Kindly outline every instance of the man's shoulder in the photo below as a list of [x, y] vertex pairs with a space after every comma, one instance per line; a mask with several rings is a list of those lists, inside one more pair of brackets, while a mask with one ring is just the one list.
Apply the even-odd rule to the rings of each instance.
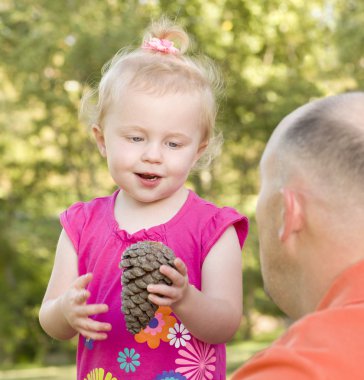
[[309, 314], [290, 326], [285, 334], [266, 349], [253, 357], [234, 374], [231, 380], [261, 380], [270, 379], [291, 380], [319, 380], [323, 379], [340, 380], [347, 378], [358, 380], [363, 378], [364, 364], [362, 357], [364, 350], [364, 323], [364, 304], [358, 304], [323, 310]]
[[271, 378], [306, 380], [324, 379], [337, 380], [345, 378], [356, 379], [362, 379], [364, 368], [364, 363], [361, 358], [364, 351], [364, 323], [364, 304], [325, 310], [309, 314], [293, 324], [282, 337], [277, 340], [268, 348], [254, 357], [238, 371], [232, 380], [244, 379], [249, 380], [250, 378], [256, 380]]

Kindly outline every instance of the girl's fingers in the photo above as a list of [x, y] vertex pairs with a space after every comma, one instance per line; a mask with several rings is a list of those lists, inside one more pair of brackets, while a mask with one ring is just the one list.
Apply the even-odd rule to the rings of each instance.
[[76, 298], [76, 303], [81, 304], [85, 303], [88, 298], [89, 298], [90, 294], [86, 289], [82, 289], [77, 293]]
[[183, 276], [186, 276], [187, 274], [187, 268], [183, 261], [179, 258], [177, 258], [174, 260], [174, 264], [176, 268], [176, 269], [168, 265], [162, 265], [160, 269], [161, 269], [161, 273], [162, 271], [162, 267], [164, 272], [165, 270], [167, 272], [175, 270], [176, 271]]
[[77, 278], [73, 284], [73, 287], [77, 293], [74, 299], [77, 304], [81, 304], [85, 303], [90, 296], [90, 292], [84, 288], [91, 282], [92, 278], [92, 273], [88, 273], [86, 274], [81, 276]]
[[87, 338], [90, 338], [94, 340], [103, 340], [107, 338], [107, 334], [106, 332], [110, 331], [112, 328], [111, 324], [92, 320], [92, 319], [88, 318], [81, 321], [79, 326], [77, 330], [82, 335]]
[[150, 284], [152, 285], [148, 285], [147, 290], [150, 293], [156, 294], [165, 297], [171, 297], [174, 291], [173, 287], [163, 284]]
[[150, 294], [148, 295], [148, 299], [155, 304], [159, 306], [170, 306], [179, 301], [182, 297], [182, 292], [180, 289], [166, 285], [158, 284], [156, 285], [149, 285], [147, 289]]
[[149, 294], [148, 297], [149, 300], [153, 303], [159, 306], [170, 306], [174, 303], [173, 302], [170, 298], [165, 297], [161, 297], [156, 294]]
[[[181, 287], [185, 284], [186, 279], [184, 275], [175, 269], [167, 265], [162, 265], [160, 269], [160, 272], [170, 279], [172, 282], [174, 286]], [[183, 262], [182, 265], [184, 266]]]
[[82, 311], [82, 313], [84, 316], [88, 316], [105, 313], [108, 312], [109, 309], [107, 305], [105, 304], [88, 304], [90, 305], [85, 305]]
[[90, 331], [86, 329], [82, 329], [78, 332], [87, 339], [98, 340], [106, 340], [108, 336], [106, 335], [108, 334], [104, 333]]
[[174, 262], [176, 268], [171, 267], [167, 265], [161, 265], [160, 272], [171, 280], [172, 284], [171, 286], [163, 284], [152, 284], [148, 285], [147, 289], [149, 293], [152, 293], [148, 297], [150, 301], [160, 306], [169, 306], [181, 299], [188, 283], [187, 272], [187, 268], [181, 259], [177, 258]]
[[77, 278], [73, 284], [73, 287], [80, 290], [85, 288], [91, 281], [93, 277], [92, 273], [88, 273], [86, 274], [81, 276]]
[[99, 332], [110, 331], [112, 327], [111, 326], [109, 323], [107, 323], [91, 320], [93, 319], [88, 318], [84, 324], [83, 328], [89, 331], [95, 332]]
[[68, 298], [70, 313], [69, 311], [70, 324], [83, 336], [89, 339], [98, 340], [104, 340], [108, 338], [106, 333], [112, 329], [111, 324], [93, 320], [90, 316], [105, 313], [109, 310], [107, 304], [86, 304], [87, 299], [89, 298], [91, 294], [86, 288], [93, 278], [92, 273], [88, 273], [77, 278], [72, 285], [72, 286], [68, 293]]
[[179, 258], [176, 258], [174, 262], [175, 265], [178, 271], [182, 276], [186, 276], [187, 274], [187, 268], [183, 261]]

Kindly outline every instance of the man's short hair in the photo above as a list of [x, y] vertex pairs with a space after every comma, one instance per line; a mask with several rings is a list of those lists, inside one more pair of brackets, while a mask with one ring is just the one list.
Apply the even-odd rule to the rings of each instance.
[[350, 93], [329, 97], [315, 102], [286, 129], [279, 145], [289, 155], [284, 158], [292, 160], [291, 170], [301, 166], [308, 170], [307, 174], [325, 182], [330, 186], [335, 185], [341, 188], [348, 187], [356, 187], [363, 192], [364, 178], [364, 93]]

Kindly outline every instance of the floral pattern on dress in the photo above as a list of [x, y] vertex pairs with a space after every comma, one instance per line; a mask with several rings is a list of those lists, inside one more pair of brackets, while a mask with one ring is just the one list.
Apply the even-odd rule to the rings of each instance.
[[185, 348], [179, 350], [178, 353], [181, 356], [175, 360], [175, 363], [180, 366], [175, 371], [182, 374], [189, 380], [210, 380], [214, 378], [215, 365], [216, 361], [215, 349], [212, 345], [199, 341], [193, 337], [190, 344], [188, 341]]
[[186, 380], [186, 377], [174, 371], [163, 371], [163, 373], [158, 375], [153, 379], [155, 380]]
[[84, 343], [86, 347], [88, 350], [92, 350], [94, 346], [94, 340], [90, 338], [84, 338]]
[[156, 312], [154, 318], [151, 319], [147, 327], [135, 335], [135, 340], [139, 343], [143, 343], [147, 342], [149, 348], [154, 349], [158, 348], [161, 340], [165, 342], [169, 341], [168, 335], [169, 333], [169, 329], [177, 322], [176, 318], [170, 315], [172, 311], [170, 307], [159, 307]]
[[140, 362], [138, 359], [140, 358], [140, 354], [136, 353], [135, 349], [134, 348], [130, 349], [126, 348], [125, 347], [124, 352], [119, 352], [119, 356], [118, 356], [117, 360], [120, 364], [120, 369], [124, 370], [127, 373], [136, 371], [136, 367], [140, 366]]
[[186, 345], [186, 341], [187, 341], [191, 340], [191, 336], [189, 332], [181, 322], [181, 324], [175, 323], [174, 327], [169, 328], [169, 333], [167, 336], [168, 339], [170, 339], [170, 345], [172, 345], [177, 349], [181, 346], [185, 347]]
[[105, 376], [105, 370], [102, 368], [95, 368], [87, 374], [87, 377], [83, 379], [86, 380], [117, 380], [117, 378], [113, 376], [110, 372], [107, 372]]

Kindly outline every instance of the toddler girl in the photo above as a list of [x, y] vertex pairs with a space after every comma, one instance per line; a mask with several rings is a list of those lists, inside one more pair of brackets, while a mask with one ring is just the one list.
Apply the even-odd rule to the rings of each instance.
[[[78, 379], [225, 379], [225, 343], [234, 335], [241, 319], [242, 307], [241, 248], [247, 235], [248, 219], [229, 207], [219, 208], [199, 197], [184, 184], [192, 168], [211, 155], [210, 145], [215, 142], [214, 129], [216, 108], [214, 94], [214, 71], [206, 59], [202, 62], [184, 55], [189, 43], [187, 34], [180, 28], [168, 22], [153, 24], [145, 37], [142, 46], [134, 51], [118, 53], [105, 69], [97, 91], [98, 101], [93, 112], [92, 129], [101, 155], [106, 158], [110, 173], [118, 188], [114, 194], [85, 203], [79, 202], [73, 205], [61, 215], [62, 232], [58, 244], [53, 270], [40, 312], [40, 323], [48, 334], [57, 339], [69, 339], [79, 334], [77, 358]], [[122, 253], [133, 243], [146, 240], [162, 242], [173, 250], [176, 256], [175, 267], [162, 266], [160, 271], [172, 281], [171, 285], [148, 285], [149, 299], [159, 307], [146, 328], [134, 335], [127, 331], [121, 308], [121, 272], [119, 268]], [[89, 109], [94, 104], [86, 97], [83, 109]], [[179, 48], [175, 47], [172, 41], [179, 42]]]

